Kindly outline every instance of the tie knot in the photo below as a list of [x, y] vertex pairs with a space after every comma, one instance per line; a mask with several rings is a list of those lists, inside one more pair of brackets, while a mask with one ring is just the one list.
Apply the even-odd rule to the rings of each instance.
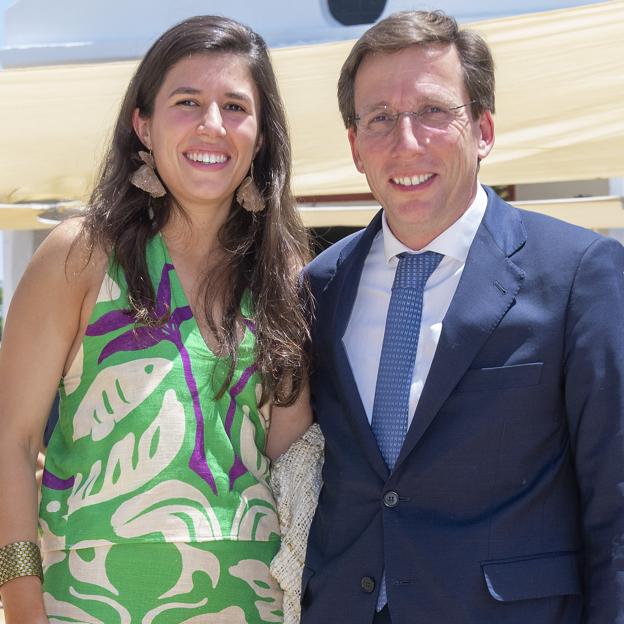
[[444, 255], [438, 253], [430, 251], [418, 254], [403, 253], [398, 256], [399, 260], [393, 286], [393, 288], [412, 288], [423, 289], [428, 279], [439, 264]]

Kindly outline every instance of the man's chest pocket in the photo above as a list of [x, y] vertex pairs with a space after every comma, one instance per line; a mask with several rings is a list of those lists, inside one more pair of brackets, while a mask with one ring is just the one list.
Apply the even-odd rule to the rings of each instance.
[[527, 387], [539, 385], [543, 366], [543, 362], [533, 362], [521, 364], [497, 367], [492, 367], [468, 370], [455, 389], [455, 393], [473, 392]]

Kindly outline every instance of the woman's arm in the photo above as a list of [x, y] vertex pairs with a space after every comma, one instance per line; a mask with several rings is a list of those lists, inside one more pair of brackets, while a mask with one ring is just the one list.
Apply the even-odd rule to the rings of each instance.
[[[35, 254], [14, 295], [7, 318], [0, 354], [0, 519], [0, 547], [19, 541], [37, 542], [37, 487], [35, 479], [36, 463], [48, 414], [60, 379], [80, 343], [80, 329], [85, 323], [85, 304], [92, 304], [97, 272], [103, 274], [100, 255], [96, 254], [91, 259], [79, 237], [79, 223], [73, 222], [57, 227], [46, 239]], [[40, 580], [35, 576], [24, 576], [8, 581], [0, 588], [7, 624], [47, 623], [43, 604]]]
[[266, 453], [271, 460], [275, 460], [287, 450], [294, 441], [301, 437], [306, 430], [310, 427], [313, 421], [312, 408], [311, 410], [309, 387], [306, 383], [295, 403], [288, 407], [282, 407], [272, 406], [270, 425], [266, 449]]

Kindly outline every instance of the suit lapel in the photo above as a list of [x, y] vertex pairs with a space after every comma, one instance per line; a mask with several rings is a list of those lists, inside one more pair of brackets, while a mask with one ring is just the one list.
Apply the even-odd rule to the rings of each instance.
[[409, 455], [435, 417], [441, 407], [470, 366], [480, 349], [512, 305], [520, 289], [524, 276], [523, 271], [508, 258], [525, 243], [526, 237], [518, 211], [504, 203], [491, 190], [487, 189], [489, 195], [488, 208], [471, 247], [459, 285], [443, 322], [443, 328], [431, 368], [397, 463], [396, 468]]
[[321, 347], [328, 350], [330, 356], [329, 360], [334, 366], [335, 380], [339, 395], [352, 426], [355, 435], [364, 449], [367, 458], [383, 480], [387, 479], [389, 472], [380, 452], [367, 418], [342, 339], [347, 328], [357, 293], [360, 277], [373, 240], [381, 226], [381, 210], [365, 230], [346, 245], [338, 260], [335, 274], [326, 287], [323, 297], [328, 314], [318, 319], [322, 335]]

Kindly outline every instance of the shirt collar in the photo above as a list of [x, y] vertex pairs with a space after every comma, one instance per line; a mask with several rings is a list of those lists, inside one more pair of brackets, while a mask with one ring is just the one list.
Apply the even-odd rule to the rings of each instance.
[[[475, 198], [466, 211], [448, 228], [421, 250], [418, 252], [433, 251], [465, 263], [470, 248], [483, 217], [487, 206], [487, 196], [482, 186], [478, 183]], [[393, 234], [387, 222], [385, 210], [382, 215], [382, 229], [385, 259], [388, 263], [398, 255], [405, 252], [414, 253], [414, 251], [403, 244]]]

